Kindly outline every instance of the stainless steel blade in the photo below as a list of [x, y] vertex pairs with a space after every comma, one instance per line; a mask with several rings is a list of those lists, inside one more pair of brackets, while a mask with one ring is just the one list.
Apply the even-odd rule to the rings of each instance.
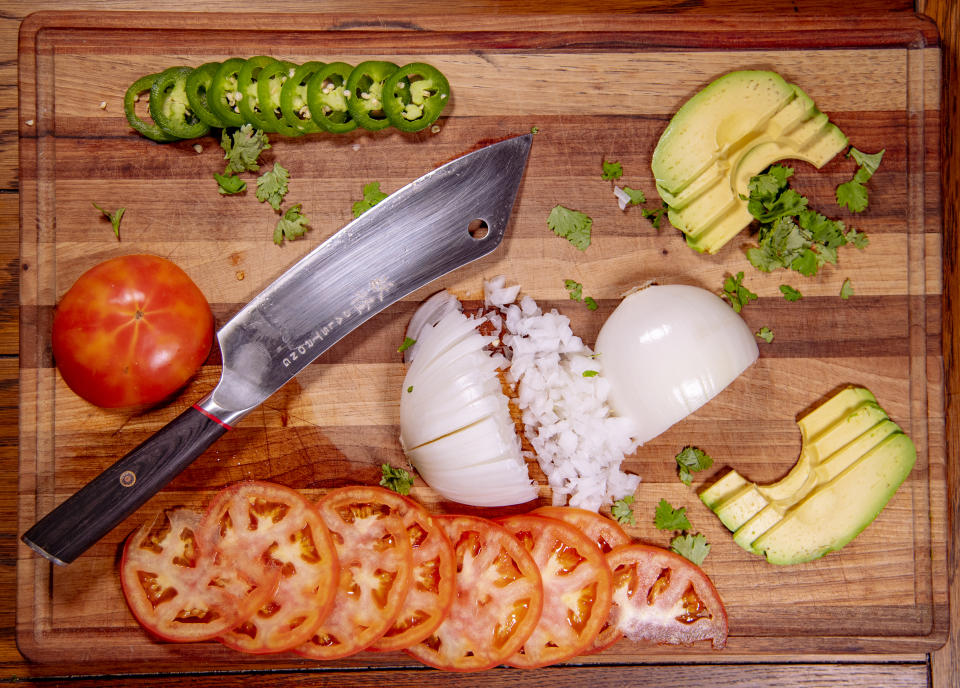
[[[528, 134], [486, 146], [435, 169], [388, 197], [340, 230], [280, 276], [217, 332], [224, 366], [219, 385], [197, 406], [223, 423], [233, 425], [344, 336], [394, 302], [439, 277], [493, 251], [502, 241], [533, 139]], [[485, 235], [470, 229], [483, 224]]]

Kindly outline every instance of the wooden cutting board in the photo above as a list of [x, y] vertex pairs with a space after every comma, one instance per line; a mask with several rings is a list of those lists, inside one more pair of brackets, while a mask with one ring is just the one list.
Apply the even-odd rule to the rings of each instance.
[[[761, 297], [742, 312], [752, 331], [767, 325], [776, 335], [753, 366], [713, 401], [628, 457], [625, 468], [642, 476], [631, 535], [664, 546], [671, 537], [651, 524], [660, 497], [680, 506], [713, 546], [704, 566], [728, 605], [731, 639], [722, 657], [705, 648], [643, 647], [625, 642], [577, 662], [610, 663], [708, 659], [791, 653], [923, 652], [941, 645], [948, 629], [941, 319], [941, 229], [939, 167], [940, 54], [934, 25], [918, 18], [829, 21], [767, 20], [752, 33], [739, 18], [589, 16], [387, 17], [328, 15], [199, 15], [164, 13], [41, 13], [26, 19], [20, 34], [21, 323], [19, 532], [214, 387], [220, 370], [216, 349], [188, 387], [167, 406], [132, 411], [100, 410], [77, 398], [58, 377], [49, 349], [53, 305], [84, 270], [109, 257], [142, 251], [166, 256], [184, 268], [204, 291], [220, 324], [287, 267], [347, 222], [366, 182], [378, 181], [387, 193], [482, 142], [539, 129], [507, 237], [496, 253], [412, 295], [355, 331], [255, 411], [141, 510], [67, 568], [53, 567], [20, 545], [17, 634], [20, 649], [34, 662], [150, 662], [151, 667], [303, 666], [297, 657], [244, 657], [212, 643], [182, 646], [153, 642], [131, 618], [120, 592], [116, 565], [124, 537], [157, 508], [177, 503], [201, 507], [216, 490], [244, 478], [275, 480], [317, 498], [333, 486], [377, 483], [380, 463], [403, 463], [398, 437], [398, 404], [404, 368], [396, 349], [417, 303], [441, 287], [473, 304], [481, 298], [482, 280], [502, 273], [541, 304], [570, 316], [574, 330], [591, 345], [604, 319], [629, 287], [651, 280], [720, 289], [725, 275], [745, 271], [745, 284]], [[862, 151], [887, 150], [881, 168], [870, 182], [870, 209], [854, 218], [832, 203], [833, 189], [853, 175], [855, 164], [841, 156], [818, 171], [798, 162], [794, 184], [818, 209], [867, 233], [871, 244], [864, 251], [848, 248], [816, 277], [758, 273], [745, 259], [746, 232], [715, 256], [696, 255], [668, 225], [655, 230], [636, 207], [622, 212], [601, 172], [602, 159], [620, 161], [626, 183], [656, 200], [650, 154], [669, 117], [688, 97], [719, 74], [740, 68], [771, 68], [801, 86]], [[392, 131], [275, 139], [265, 157], [290, 169], [290, 202], [301, 202], [312, 228], [306, 238], [278, 247], [270, 240], [277, 216], [252, 196], [221, 197], [212, 176], [224, 167], [217, 137], [160, 146], [132, 133], [122, 113], [122, 93], [137, 77], [168, 67], [264, 53], [294, 61], [429, 61], [448, 75], [454, 94], [437, 130], [409, 136]], [[778, 568], [743, 552], [694, 491], [731, 466], [758, 483], [778, 479], [794, 464], [801, 446], [795, 418], [844, 384], [866, 385], [918, 445], [917, 466], [878, 519], [846, 549], [809, 564]], [[556, 203], [580, 210], [593, 217], [593, 244], [583, 253], [549, 232], [545, 218]], [[686, 445], [697, 445], [715, 457], [715, 466], [688, 488], [676, 479], [674, 455]], [[437, 512], [498, 514], [445, 502], [419, 480], [412, 494]], [[411, 665], [406, 656], [362, 653], [332, 667]], [[576, 279], [601, 305], [595, 313], [568, 299], [563, 279]], [[93, 204], [126, 208], [118, 240]], [[788, 304], [777, 290], [785, 282], [802, 290], [804, 299]], [[856, 295], [840, 300], [840, 285], [849, 277]]]

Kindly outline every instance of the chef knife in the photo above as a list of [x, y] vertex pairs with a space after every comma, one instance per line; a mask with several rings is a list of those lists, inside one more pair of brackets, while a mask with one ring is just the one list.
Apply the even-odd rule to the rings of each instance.
[[21, 538], [26, 544], [56, 564], [69, 564], [164, 486], [228, 430], [345, 335], [399, 299], [447, 273], [491, 252], [501, 243], [533, 140], [529, 134], [494, 143], [444, 164], [397, 191], [347, 225], [291, 267], [227, 322], [217, 333], [223, 363], [221, 378], [212, 392], [170, 422], [31, 527]]

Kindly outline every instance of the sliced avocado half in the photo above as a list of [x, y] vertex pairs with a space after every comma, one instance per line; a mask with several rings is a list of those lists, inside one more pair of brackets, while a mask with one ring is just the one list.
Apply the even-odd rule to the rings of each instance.
[[800, 160], [820, 168], [848, 145], [847, 137], [818, 110], [813, 100], [797, 86], [786, 82], [780, 75], [770, 71], [744, 70], [729, 73], [717, 79], [692, 97], [678, 110], [662, 135], [653, 154], [652, 169], [659, 195], [667, 205], [669, 221], [687, 235], [687, 243], [698, 252], [714, 253], [752, 222], [752, 218], [741, 195], [746, 195], [749, 180], [774, 162], [786, 159]]

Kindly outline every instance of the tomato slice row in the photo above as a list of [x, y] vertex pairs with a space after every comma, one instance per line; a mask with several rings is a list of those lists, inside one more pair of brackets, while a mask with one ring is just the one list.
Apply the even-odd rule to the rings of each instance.
[[173, 642], [212, 640], [248, 653], [292, 652], [316, 660], [338, 659], [363, 651], [403, 651], [430, 667], [458, 671], [482, 671], [502, 663], [523, 669], [545, 666], [602, 650], [623, 637], [646, 643], [688, 644], [709, 640], [717, 650], [725, 646], [728, 630], [726, 610], [712, 582], [698, 566], [665, 549], [635, 542], [614, 521], [593, 512], [567, 507], [541, 507], [530, 513], [493, 520], [467, 515], [432, 515], [415, 501], [379, 487], [355, 486], [331, 490], [315, 505], [291, 488], [260, 481], [244, 481], [215, 494], [204, 514], [181, 508], [167, 509], [127, 539], [121, 566], [121, 584], [133, 615], [152, 635]]

